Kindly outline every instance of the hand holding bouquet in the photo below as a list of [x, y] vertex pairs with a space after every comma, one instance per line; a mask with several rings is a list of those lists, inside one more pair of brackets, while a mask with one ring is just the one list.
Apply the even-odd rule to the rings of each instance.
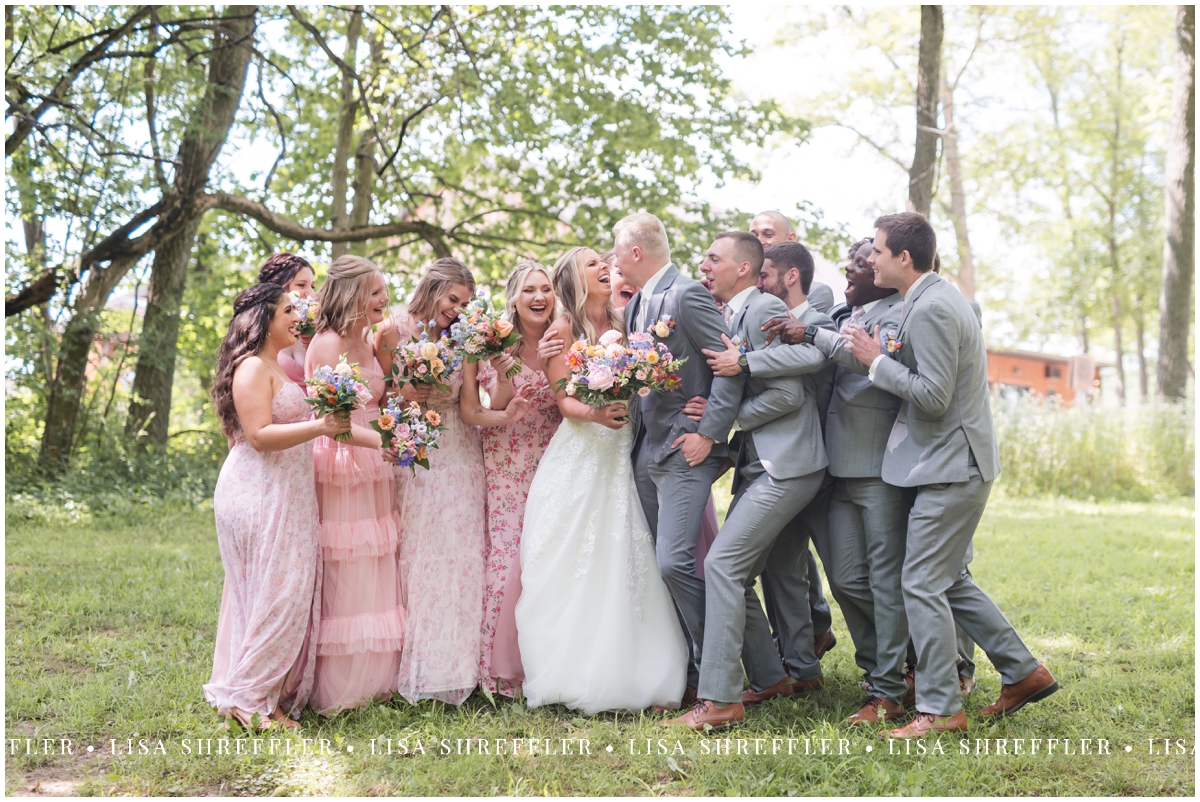
[[415, 464], [429, 469], [429, 449], [437, 447], [437, 441], [445, 430], [439, 412], [424, 409], [415, 402], [409, 402], [394, 394], [383, 409], [379, 418], [370, 424], [381, 436], [383, 449], [395, 456], [394, 462], [400, 467], [409, 467], [415, 475]]
[[[519, 340], [519, 334], [511, 323], [490, 312], [485, 300], [478, 298], [469, 303], [449, 330], [449, 339], [465, 356], [469, 362], [477, 362], [489, 359], [508, 350]], [[521, 371], [521, 362], [516, 359], [505, 375], [509, 380]]]
[[[321, 366], [315, 370], [312, 378], [306, 379], [306, 383], [310, 388], [311, 397], [304, 399], [314, 410], [319, 417], [331, 414], [348, 414], [353, 410], [361, 407], [371, 400], [371, 395], [367, 386], [363, 383], [358, 363], [347, 363], [345, 354], [341, 354], [337, 366]], [[335, 435], [335, 441], [342, 442], [350, 441], [352, 435], [349, 431]]]
[[590, 346], [583, 340], [576, 341], [565, 355], [571, 374], [555, 383], [555, 388], [591, 406], [601, 407], [617, 402], [630, 400], [635, 394], [642, 397], [652, 392], [668, 392], [678, 389], [682, 379], [674, 372], [687, 360], [675, 360], [663, 343], [655, 344], [650, 336], [642, 331], [630, 334], [629, 346], [621, 346], [619, 332], [611, 330], [601, 336], [598, 346]]
[[297, 333], [303, 337], [312, 337], [316, 335], [315, 323], [318, 311], [318, 305], [315, 297], [301, 297], [297, 292], [291, 292], [289, 296], [300, 320], [296, 327]]
[[462, 357], [453, 351], [447, 338], [444, 336], [435, 341], [429, 339], [428, 331], [422, 323], [422, 329], [419, 339], [399, 346], [393, 350], [394, 360], [390, 378], [398, 387], [408, 383], [431, 385], [444, 392], [451, 391], [448, 382], [450, 374], [460, 366]]

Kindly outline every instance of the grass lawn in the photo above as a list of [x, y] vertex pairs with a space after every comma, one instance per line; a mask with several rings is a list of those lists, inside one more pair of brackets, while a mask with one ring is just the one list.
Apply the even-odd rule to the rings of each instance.
[[[1059, 693], [993, 726], [972, 718], [968, 755], [961, 754], [959, 739], [891, 744], [838, 723], [858, 707], [862, 696], [845, 625], [834, 615], [840, 644], [825, 659], [826, 688], [799, 702], [777, 701], [749, 711], [746, 724], [723, 739], [673, 732], [664, 740], [653, 715], [579, 717], [559, 707], [531, 712], [518, 703], [475, 695], [459, 709], [391, 702], [324, 721], [306, 712], [304, 742], [280, 736], [249, 754], [200, 754], [207, 739], [233, 738], [203, 699], [200, 686], [208, 679], [223, 575], [210, 512], [159, 513], [139, 519], [57, 527], [11, 524], [6, 536], [6, 793], [303, 795], [307, 794], [876, 795], [1194, 795], [1194, 506], [1190, 499], [1153, 504], [993, 501], [978, 531], [973, 573], [1063, 685]], [[966, 704], [971, 717], [998, 695], [1000, 679], [983, 654], [977, 654], [979, 687]], [[550, 739], [555, 753], [586, 738], [591, 755], [529, 754], [528, 740], [496, 756], [496, 739]], [[1072, 753], [1048, 755], [1046, 740], [1031, 754], [1036, 739], [1067, 739]], [[490, 755], [456, 753], [474, 738], [487, 739]], [[975, 755], [976, 739], [988, 739], [989, 755]], [[72, 755], [63, 754], [62, 738], [70, 739]]]

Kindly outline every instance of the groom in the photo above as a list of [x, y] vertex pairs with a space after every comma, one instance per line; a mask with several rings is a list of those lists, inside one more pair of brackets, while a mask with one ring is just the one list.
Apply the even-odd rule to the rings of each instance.
[[[626, 282], [642, 288], [625, 306], [625, 334], [655, 328], [655, 340], [665, 343], [674, 358], [686, 360], [677, 372], [682, 381], [677, 392], [652, 393], [631, 403], [634, 438], [632, 456], [636, 486], [656, 545], [657, 561], [662, 577], [673, 597], [692, 651], [683, 706], [689, 706], [695, 699], [703, 641], [705, 609], [705, 585], [695, 572], [694, 554], [703, 512], [720, 466], [727, 453], [725, 440], [736, 416], [742, 392], [741, 383], [714, 377], [700, 349], [720, 349], [726, 328], [709, 292], [696, 282], [684, 276], [671, 264], [669, 243], [662, 223], [652, 214], [640, 213], [624, 217], [614, 228], [616, 266]], [[683, 414], [685, 401], [696, 396], [708, 397], [707, 407], [698, 423]]]

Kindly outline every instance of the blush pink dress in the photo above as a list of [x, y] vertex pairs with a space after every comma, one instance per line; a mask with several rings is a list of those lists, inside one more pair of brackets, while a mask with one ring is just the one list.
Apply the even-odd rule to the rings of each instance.
[[[319, 620], [322, 567], [319, 557], [320, 532], [312, 469], [313, 444], [309, 442], [282, 451], [258, 452], [239, 435], [222, 467], [214, 495], [216, 530], [225, 575], [211, 680], [202, 687], [207, 700], [225, 715], [234, 707], [267, 716], [278, 707], [293, 718], [309, 700], [314, 684], [315, 640]], [[309, 418], [311, 411], [298, 387], [288, 381], [272, 400], [273, 423], [301, 422]]]
[[[526, 498], [538, 464], [550, 441], [563, 419], [543, 372], [524, 363], [520, 373], [513, 378], [514, 391], [531, 383], [536, 389], [530, 409], [519, 421], [500, 427], [482, 428], [483, 455], [486, 474], [487, 502], [487, 537], [485, 545], [485, 585], [479, 675], [481, 686], [510, 697], [515, 695], [524, 677], [517, 639], [514, 610], [521, 591], [519, 549]], [[488, 363], [479, 363], [479, 377], [490, 395], [495, 391], [497, 375]]]
[[[479, 430], [463, 421], [459, 409], [462, 369], [452, 373], [449, 393], [435, 391], [426, 407], [440, 412], [446, 430], [429, 456], [430, 469], [397, 468], [401, 516], [400, 564], [402, 599], [407, 615], [405, 648], [400, 661], [398, 692], [411, 703], [430, 698], [456, 705], [461, 704], [478, 686], [478, 663], [484, 587], [485, 475]], [[407, 317], [403, 312], [399, 318], [399, 330], [407, 332]]]
[[[405, 611], [401, 602], [397, 562], [399, 522], [396, 506], [394, 467], [383, 460], [380, 450], [353, 446], [322, 436], [313, 447], [324, 571], [315, 689], [312, 706], [327, 716], [341, 709], [365, 705], [374, 699], [390, 699], [395, 688], [405, 627]], [[373, 357], [370, 365], [360, 365], [360, 372], [373, 397], [366, 407], [351, 413], [352, 422], [364, 427], [381, 414], [377, 402], [384, 391], [384, 374]]]

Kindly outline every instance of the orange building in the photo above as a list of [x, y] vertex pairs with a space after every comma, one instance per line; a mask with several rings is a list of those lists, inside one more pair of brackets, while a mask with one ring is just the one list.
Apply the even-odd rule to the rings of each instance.
[[1099, 366], [1088, 356], [1064, 357], [1020, 350], [998, 350], [988, 349], [987, 353], [988, 359], [988, 383], [993, 386], [1017, 388], [1043, 397], [1058, 397], [1063, 403], [1072, 404], [1077, 395], [1098, 392], [1100, 387], [1100, 377]]

